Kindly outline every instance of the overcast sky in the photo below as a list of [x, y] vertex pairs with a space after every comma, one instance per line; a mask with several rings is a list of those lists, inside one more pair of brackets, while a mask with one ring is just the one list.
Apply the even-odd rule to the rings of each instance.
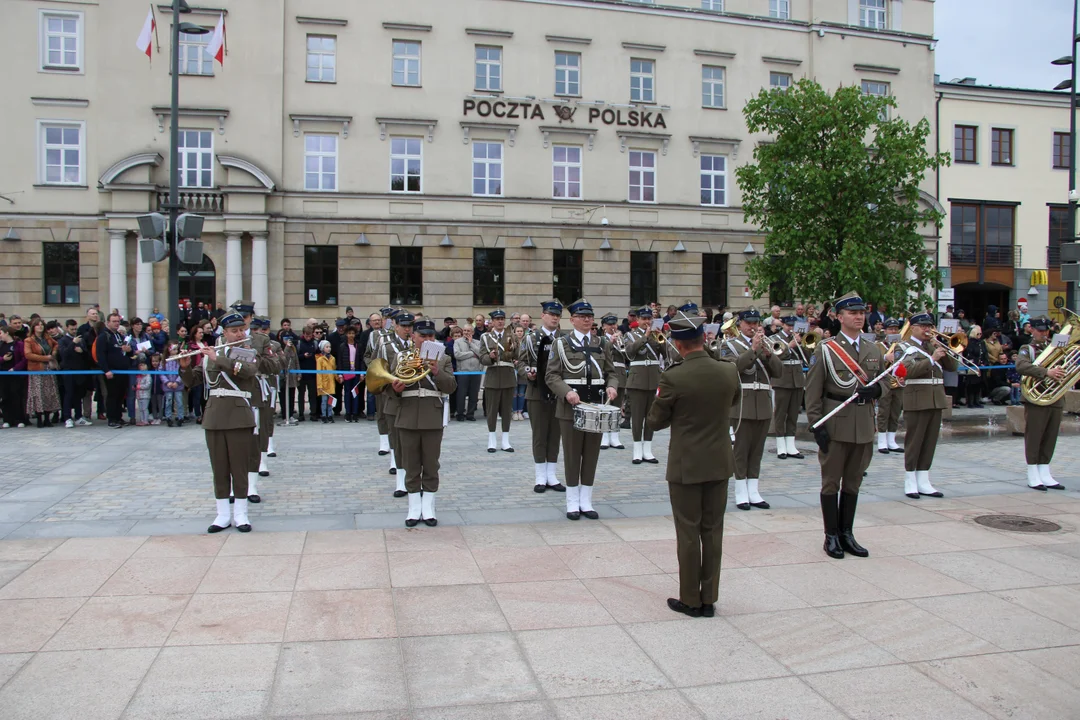
[[1072, 23], [1073, 2], [1069, 0], [935, 0], [935, 34], [939, 41], [936, 51], [936, 71], [944, 82], [963, 77], [975, 77], [980, 85], [993, 85], [1037, 89], [1051, 89], [1059, 82], [1069, 76], [1070, 68], [1050, 66], [1050, 60], [1071, 53], [1069, 29]]

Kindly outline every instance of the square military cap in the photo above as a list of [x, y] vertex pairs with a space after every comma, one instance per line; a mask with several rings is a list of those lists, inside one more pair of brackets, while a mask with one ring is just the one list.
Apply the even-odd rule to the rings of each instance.
[[1051, 322], [1048, 318], [1038, 317], [1030, 320], [1030, 326], [1034, 329], [1046, 332], [1051, 330], [1052, 327]]
[[910, 325], [930, 326], [934, 326], [935, 324], [933, 315], [926, 313], [919, 313], [912, 316], [910, 320]]
[[230, 312], [223, 316], [219, 322], [220, 327], [224, 328], [243, 327], [247, 324], [244, 318], [239, 312]]
[[561, 316], [563, 309], [563, 305], [557, 300], [552, 300], [541, 303], [542, 312], [553, 315]]
[[761, 315], [757, 308], [752, 307], [744, 310], [739, 313], [738, 317], [740, 321], [752, 323], [759, 323], [761, 319]]
[[413, 331], [423, 335], [434, 335], [436, 331], [435, 324], [432, 320], [421, 319], [413, 323]]
[[496, 309], [488, 313], [491, 319], [498, 319], [502, 318], [505, 319], [506, 315], [505, 311], [502, 309]]
[[254, 314], [254, 302], [249, 300], [238, 300], [233, 302], [230, 308], [242, 314], [247, 315]]
[[396, 324], [405, 326], [408, 325], [412, 325], [415, 319], [414, 315], [404, 310], [396, 311], [393, 317]]
[[884, 323], [884, 328], [899, 328], [903, 325], [900, 320], [896, 318], [888, 318]]
[[684, 304], [677, 309], [680, 311], [688, 314], [692, 313], [696, 314], [699, 310], [698, 305], [694, 301], [690, 300], [686, 300]]
[[572, 315], [583, 315], [594, 316], [594, 311], [590, 302], [583, 298], [573, 302], [569, 305], [568, 309]]
[[382, 317], [387, 318], [393, 317], [396, 312], [395, 308], [389, 307], [385, 307], [380, 309], [380, 313]]
[[689, 314], [681, 310], [669, 322], [670, 334], [673, 339], [680, 340], [689, 340], [701, 336], [704, 332], [704, 326], [708, 319], [694, 314]]
[[647, 306], [643, 306], [635, 311], [634, 313], [637, 317], [642, 318], [653, 318], [653, 312], [651, 307]]
[[839, 298], [834, 303], [834, 309], [838, 312], [843, 310], [858, 311], [865, 311], [866, 305], [863, 299], [856, 292], [850, 292]]

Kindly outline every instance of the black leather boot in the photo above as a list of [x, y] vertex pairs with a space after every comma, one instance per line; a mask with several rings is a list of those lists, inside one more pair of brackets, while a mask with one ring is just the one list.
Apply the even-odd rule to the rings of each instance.
[[839, 521], [839, 513], [837, 495], [821, 493], [820, 499], [825, 535], [823, 548], [827, 555], [836, 559], [842, 559], [845, 555], [838, 535]]
[[839, 500], [839, 534], [840, 544], [844, 551], [859, 557], [868, 557], [870, 553], [855, 540], [852, 529], [859, 495], [841, 492]]

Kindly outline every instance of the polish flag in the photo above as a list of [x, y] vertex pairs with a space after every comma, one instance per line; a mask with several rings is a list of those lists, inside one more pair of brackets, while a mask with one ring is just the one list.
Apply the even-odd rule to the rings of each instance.
[[360, 384], [358, 383], [351, 389], [351, 393], [354, 398], [359, 397], [359, 390]]
[[156, 22], [151, 8], [148, 12], [144, 25], [139, 35], [135, 46], [150, 59], [152, 55], [152, 38], [153, 34], [156, 29]]
[[330, 408], [336, 408], [337, 404], [337, 402], [336, 397], [332, 396], [328, 396], [328, 400], [327, 403]]
[[225, 35], [225, 28], [223, 14], [219, 16], [219, 20], [207, 47], [207, 52], [223, 66]]

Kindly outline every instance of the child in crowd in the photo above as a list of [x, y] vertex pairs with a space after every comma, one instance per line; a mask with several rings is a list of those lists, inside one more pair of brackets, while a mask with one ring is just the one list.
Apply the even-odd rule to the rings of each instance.
[[[1010, 405], [1018, 406], [1022, 404], [1021, 385], [1021, 376], [1014, 367], [1007, 370], [1007, 381], [1011, 390]], [[1016, 355], [1003, 353], [1001, 361], [1005, 364], [1015, 364], [1016, 359]]]
[[163, 415], [169, 427], [182, 427], [184, 420], [184, 386], [179, 375], [179, 361], [175, 358], [179, 353], [179, 346], [175, 343], [171, 343], [167, 349], [168, 357], [165, 363], [165, 371], [171, 374], [160, 376], [160, 385], [164, 400], [163, 409]]
[[[335, 375], [327, 373], [328, 374], [317, 374], [316, 379], [317, 393], [320, 399], [323, 423], [333, 423], [333, 409], [331, 402], [336, 392]], [[336, 370], [336, 361], [332, 354], [332, 347], [330, 341], [322, 340], [319, 345], [320, 354], [316, 359], [316, 369], [321, 371], [330, 370]]]
[[[160, 376], [153, 375], [152, 391], [149, 412], [150, 419], [149, 421], [150, 425], [160, 425], [162, 416], [163, 394], [159, 380]], [[153, 371], [159, 371], [163, 369], [163, 363], [162, 356], [156, 352], [150, 356], [150, 369]]]
[[138, 367], [140, 374], [135, 376], [136, 412], [136, 426], [149, 426], [149, 408], [152, 392], [153, 376], [146, 374], [149, 368], [145, 355], [139, 355]]

